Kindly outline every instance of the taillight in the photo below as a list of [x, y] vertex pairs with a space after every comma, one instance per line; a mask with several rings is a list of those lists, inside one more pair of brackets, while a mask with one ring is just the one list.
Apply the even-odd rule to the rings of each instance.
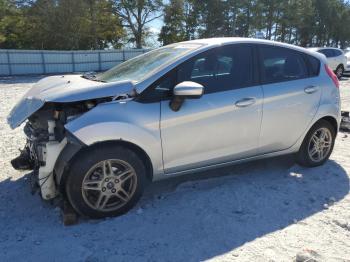
[[339, 81], [337, 77], [333, 71], [332, 71], [328, 65], [325, 65], [325, 69], [327, 73], [332, 80], [336, 87], [339, 88]]

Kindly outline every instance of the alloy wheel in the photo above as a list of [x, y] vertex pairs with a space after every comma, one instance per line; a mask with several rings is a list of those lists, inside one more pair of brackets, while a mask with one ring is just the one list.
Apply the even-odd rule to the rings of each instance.
[[82, 184], [82, 196], [87, 205], [96, 210], [106, 212], [118, 210], [128, 202], [134, 194], [137, 186], [137, 178], [136, 173], [132, 166], [126, 162], [118, 159], [111, 159], [102, 161], [93, 166], [85, 175]]
[[308, 153], [311, 160], [315, 162], [320, 162], [324, 160], [328, 155], [331, 149], [332, 145], [332, 136], [331, 131], [327, 128], [323, 127], [318, 129], [317, 129], [311, 137], [308, 147]]

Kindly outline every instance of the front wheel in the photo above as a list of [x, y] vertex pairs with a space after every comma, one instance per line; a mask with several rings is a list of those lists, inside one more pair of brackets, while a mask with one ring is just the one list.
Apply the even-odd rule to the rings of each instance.
[[305, 137], [297, 156], [297, 161], [300, 165], [308, 167], [314, 167], [319, 166], [326, 162], [332, 152], [334, 145], [336, 133], [332, 125], [328, 122], [324, 120], [320, 120], [311, 128]]
[[145, 183], [146, 171], [143, 162], [135, 152], [123, 147], [106, 145], [108, 146], [100, 146], [86, 151], [79, 155], [72, 164], [70, 170], [65, 186], [68, 199], [76, 211], [82, 215], [92, 218], [99, 218], [115, 216], [125, 213], [133, 207], [141, 197]]

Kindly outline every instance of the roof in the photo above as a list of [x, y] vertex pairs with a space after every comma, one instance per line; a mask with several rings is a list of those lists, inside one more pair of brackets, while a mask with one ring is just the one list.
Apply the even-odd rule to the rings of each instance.
[[315, 52], [313, 51], [318, 51], [310, 48], [305, 48], [298, 46], [290, 44], [275, 41], [260, 39], [253, 38], [233, 37], [219, 37], [217, 38], [212, 38], [200, 39], [182, 42], [180, 43], [182, 44], [186, 43], [191, 44], [201, 44], [207, 47], [210, 46], [217, 46], [238, 43], [247, 43], [262, 44], [275, 46], [293, 49], [300, 52], [304, 52], [305, 53], [316, 57], [322, 61], [326, 63], [324, 55]]

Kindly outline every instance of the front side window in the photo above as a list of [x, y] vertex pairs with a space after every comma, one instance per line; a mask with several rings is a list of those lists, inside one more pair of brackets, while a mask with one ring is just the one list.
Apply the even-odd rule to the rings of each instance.
[[218, 55], [217, 62], [218, 62], [217, 67], [217, 75], [220, 76], [232, 74], [231, 73], [233, 65], [233, 57], [229, 56], [222, 55]]
[[288, 81], [300, 79], [308, 77], [308, 73], [306, 65], [302, 55], [298, 52], [290, 49], [278, 47], [269, 47], [260, 47], [261, 67], [262, 79], [263, 83], [272, 83]]
[[252, 47], [248, 45], [236, 45], [225, 47], [218, 49], [217, 64], [217, 78], [218, 84], [221, 89], [225, 90], [236, 89], [251, 86], [253, 85], [253, 64]]
[[215, 83], [215, 56], [212, 51], [207, 51], [187, 61], [179, 66], [177, 70], [177, 83], [185, 81], [192, 81], [198, 83], [202, 85], [207, 89]]
[[211, 93], [225, 91], [249, 86], [253, 83], [252, 68], [252, 49], [250, 46], [240, 45], [230, 45], [216, 48], [199, 55], [187, 61], [178, 67], [177, 76], [177, 83], [185, 81], [192, 81], [203, 85], [205, 89], [205, 93]]

